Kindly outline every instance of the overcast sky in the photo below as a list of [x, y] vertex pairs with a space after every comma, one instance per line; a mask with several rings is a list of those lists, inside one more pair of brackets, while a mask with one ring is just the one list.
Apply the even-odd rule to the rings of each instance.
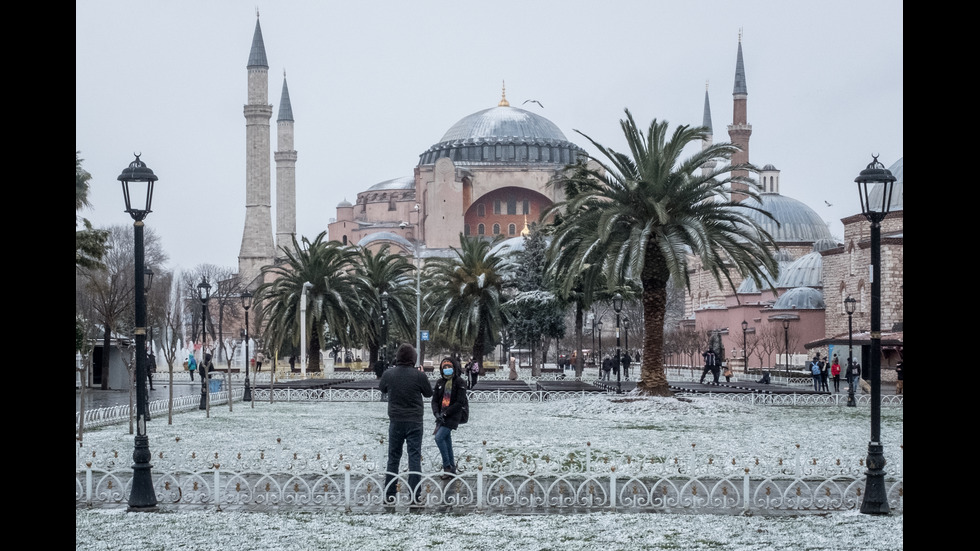
[[295, 121], [297, 233], [314, 238], [336, 214], [336, 205], [377, 182], [412, 175], [420, 155], [462, 117], [498, 104], [503, 80], [509, 102], [552, 120], [573, 143], [594, 152], [577, 129], [609, 147], [624, 149], [619, 121], [628, 107], [643, 129], [655, 118], [679, 124], [701, 125], [706, 82], [710, 98], [715, 142], [728, 141], [727, 127], [732, 121], [732, 89], [740, 28], [747, 81], [751, 163], [781, 169], [781, 193], [805, 202], [821, 215], [837, 238], [844, 234], [840, 219], [860, 211], [854, 179], [876, 153], [887, 167], [903, 156], [903, 3], [891, 1], [656, 1], [648, 0], [566, 1], [499, 0], [489, 3], [430, 0], [372, 2], [284, 1], [265, 4], [227, 0], [189, 1], [77, 0], [76, 5], [76, 148], [91, 179], [90, 208], [81, 213], [99, 227], [128, 223], [117, 177], [138, 152], [159, 178], [147, 226], [158, 233], [175, 269], [206, 263], [236, 269], [244, 222], [246, 69], [258, 8], [268, 61], [272, 151], [276, 149], [275, 123], [285, 71]]

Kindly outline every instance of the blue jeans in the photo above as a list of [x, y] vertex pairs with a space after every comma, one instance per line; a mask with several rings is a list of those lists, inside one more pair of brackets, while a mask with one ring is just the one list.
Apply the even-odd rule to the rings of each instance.
[[814, 390], [818, 392], [821, 390], [821, 377], [819, 374], [816, 374], [812, 375], [814, 386]]
[[453, 452], [452, 438], [451, 434], [453, 430], [443, 425], [439, 427], [434, 436], [435, 442], [441, 454], [444, 468], [450, 467], [454, 468], [455, 464]]
[[417, 497], [416, 493], [421, 477], [421, 447], [423, 428], [423, 422], [411, 422], [389, 421], [389, 436], [388, 456], [385, 480], [385, 490], [386, 498], [393, 499], [396, 495], [396, 485], [393, 481], [399, 470], [402, 454], [403, 445], [407, 446], [409, 474], [408, 479], [413, 502]]

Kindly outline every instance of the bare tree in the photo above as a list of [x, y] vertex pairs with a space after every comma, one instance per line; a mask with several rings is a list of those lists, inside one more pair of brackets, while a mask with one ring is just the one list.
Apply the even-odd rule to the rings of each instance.
[[765, 359], [765, 365], [771, 369], [773, 366], [772, 357], [773, 353], [781, 347], [783, 334], [775, 325], [769, 324], [761, 332], [757, 332], [756, 340], [758, 344], [757, 349], [757, 354], [760, 360], [760, 367]]

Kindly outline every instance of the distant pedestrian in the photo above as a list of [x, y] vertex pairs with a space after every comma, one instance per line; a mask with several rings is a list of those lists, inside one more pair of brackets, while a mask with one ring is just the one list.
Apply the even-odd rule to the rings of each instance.
[[622, 361], [623, 376], [624, 380], [629, 380], [629, 371], [631, 360], [628, 350], [623, 356]]
[[839, 359], [837, 354], [833, 355], [833, 360], [831, 364], [831, 376], [833, 377], [834, 387], [834, 392], [839, 394], [840, 390], [840, 379], [841, 367], [839, 363]]
[[456, 463], [454, 457], [452, 439], [452, 431], [458, 428], [463, 419], [464, 410], [468, 405], [465, 382], [460, 373], [459, 363], [451, 358], [445, 357], [440, 364], [440, 377], [435, 384], [431, 401], [432, 410], [437, 424], [434, 433], [434, 439], [442, 457], [443, 469], [442, 479], [448, 479], [457, 473]]
[[260, 350], [256, 355], [255, 362], [256, 360], [256, 371], [259, 372], [261, 371], [262, 365], [264, 361], [264, 355]]
[[410, 501], [414, 504], [420, 499], [417, 491], [421, 478], [421, 448], [424, 418], [424, 405], [423, 398], [432, 398], [433, 390], [426, 375], [416, 368], [417, 354], [413, 346], [406, 343], [399, 346], [396, 352], [394, 367], [385, 371], [378, 384], [379, 391], [388, 394], [387, 412], [389, 419], [387, 460], [384, 489], [386, 505], [394, 506], [398, 485], [393, 481], [398, 474], [404, 446], [407, 450], [408, 460]]
[[704, 360], [704, 366], [699, 383], [704, 384], [704, 380], [709, 371], [713, 376], [714, 385], [719, 383], [720, 370], [716, 353], [712, 349], [708, 348], [702, 355]]
[[469, 380], [469, 388], [473, 389], [477, 383], [478, 378], [480, 373], [480, 365], [475, 358], [471, 358], [471, 360], [467, 366], [467, 372]]
[[820, 372], [820, 390], [824, 391], [829, 393], [829, 379], [830, 373], [829, 363], [824, 359], [819, 360]]
[[194, 379], [194, 374], [197, 369], [197, 363], [194, 355], [191, 353], [185, 361], [185, 364], [190, 374], [190, 380], [193, 381]]
[[896, 380], [895, 395], [903, 395], [903, 361], [900, 360], [897, 364], [895, 368], [896, 374]]
[[731, 378], [733, 375], [733, 373], [730, 367], [726, 366], [723, 374], [726, 379], [726, 382], [731, 382]]
[[151, 352], [149, 352], [146, 357], [147, 361], [146, 372], [150, 390], [154, 390], [153, 383], [153, 375], [156, 371], [156, 362], [155, 355]]
[[611, 358], [607, 356], [602, 361], [602, 371], [601, 380], [610, 380], [610, 376], [612, 368], [612, 362]]
[[861, 375], [860, 364], [849, 357], [849, 366], [846, 375], [847, 381], [850, 386], [850, 392], [853, 394], [857, 394], [859, 386], [859, 382]]
[[810, 369], [813, 381], [814, 387], [815, 392], [821, 392], [821, 377], [820, 356], [818, 352], [813, 359], [810, 364]]
[[519, 376], [516, 365], [516, 360], [514, 357], [510, 357], [508, 362], [509, 368], [509, 372], [508, 379], [514, 381], [512, 380], [517, 380]]

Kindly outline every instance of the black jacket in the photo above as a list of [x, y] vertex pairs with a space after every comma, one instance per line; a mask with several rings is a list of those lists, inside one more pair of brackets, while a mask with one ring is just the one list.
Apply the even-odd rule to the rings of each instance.
[[450, 429], [455, 429], [459, 426], [462, 414], [464, 404], [468, 404], [468, 400], [466, 394], [466, 384], [460, 375], [454, 375], [450, 398], [450, 405], [442, 412], [442, 402], [445, 391], [446, 379], [441, 377], [436, 383], [433, 391], [431, 403], [432, 411], [434, 416], [438, 417], [441, 410], [444, 417], [443, 425]]
[[388, 394], [388, 411], [389, 421], [424, 423], [424, 404], [423, 397], [431, 397], [433, 393], [432, 387], [426, 375], [411, 365], [397, 365], [383, 372], [378, 385], [380, 392]]

